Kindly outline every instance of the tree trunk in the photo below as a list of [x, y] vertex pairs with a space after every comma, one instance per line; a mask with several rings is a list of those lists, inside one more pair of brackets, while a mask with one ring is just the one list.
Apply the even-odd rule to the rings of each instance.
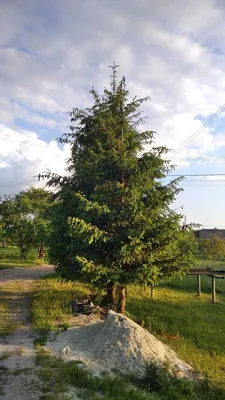
[[23, 244], [23, 240], [22, 233], [19, 233], [19, 246], [22, 260], [23, 259], [25, 259], [25, 252]]
[[112, 281], [111, 281], [107, 288], [107, 299], [110, 304], [115, 304], [116, 302], [116, 286], [114, 282]]
[[114, 304], [116, 304], [116, 286], [115, 282], [111, 281], [108, 285], [107, 288], [107, 292], [105, 296], [103, 298], [101, 302], [102, 305], [105, 306], [110, 306]]
[[42, 242], [38, 248], [38, 257], [39, 259], [44, 257], [44, 246]]
[[126, 292], [125, 285], [121, 285], [119, 291], [119, 304], [118, 311], [119, 313], [123, 314], [125, 313], [126, 299]]
[[154, 295], [154, 284], [151, 284], [151, 299], [153, 299]]

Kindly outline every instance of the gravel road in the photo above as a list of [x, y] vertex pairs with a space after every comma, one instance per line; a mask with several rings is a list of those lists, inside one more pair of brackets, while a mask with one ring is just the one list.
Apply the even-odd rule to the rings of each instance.
[[[16, 328], [11, 334], [5, 335], [0, 335], [0, 399], [3, 400], [39, 400], [41, 395], [40, 384], [35, 363], [35, 350], [33, 345], [36, 335], [32, 330], [29, 318], [29, 297], [35, 284], [35, 280], [46, 274], [54, 272], [54, 266], [44, 265], [40, 266], [19, 268], [12, 268], [0, 271], [0, 313], [1, 311], [1, 304], [7, 303], [10, 311], [10, 315], [14, 320]], [[11, 283], [13, 288], [16, 286], [17, 290], [13, 289], [11, 293], [9, 291]], [[2, 312], [4, 315], [4, 307]]]
[[5, 282], [9, 282], [14, 280], [18, 280], [37, 279], [46, 274], [53, 272], [53, 266], [49, 265], [38, 265], [40, 266], [28, 267], [23, 267], [9, 268], [4, 270], [0, 270], [0, 285], [4, 284]]

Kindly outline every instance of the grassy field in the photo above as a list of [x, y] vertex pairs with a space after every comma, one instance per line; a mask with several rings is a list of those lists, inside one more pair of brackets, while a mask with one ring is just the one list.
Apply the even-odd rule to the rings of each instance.
[[9, 268], [18, 267], [30, 266], [33, 265], [41, 264], [45, 261], [42, 259], [38, 259], [37, 256], [37, 252], [34, 248], [30, 251], [26, 260], [22, 260], [20, 255], [19, 248], [17, 247], [0, 247], [0, 270]]
[[[196, 370], [208, 378], [210, 385], [205, 381], [200, 385], [194, 386], [190, 383], [171, 380], [165, 371], [158, 370], [153, 366], [149, 369], [144, 381], [135, 381], [125, 377], [116, 378], [102, 377], [97, 378], [93, 376], [74, 362], [66, 363], [39, 349], [37, 359], [37, 364], [40, 368], [40, 375], [43, 380], [43, 400], [60, 399], [69, 399], [63, 393], [66, 386], [74, 386], [85, 399], [97, 399], [109, 400], [116, 399], [142, 400], [146, 399], [159, 400], [218, 400], [225, 399], [225, 331], [224, 327], [225, 303], [225, 280], [216, 280], [217, 302], [212, 305], [211, 296], [211, 278], [202, 276], [202, 295], [197, 297], [197, 276], [187, 276], [182, 279], [175, 279], [168, 284], [155, 288], [153, 300], [150, 296], [150, 289], [144, 289], [134, 285], [128, 287], [127, 314], [137, 322], [175, 350], [179, 356], [191, 365]], [[46, 341], [48, 331], [66, 329], [72, 324], [71, 303], [73, 299], [85, 298], [94, 293], [88, 286], [80, 283], [63, 283], [59, 281], [56, 275], [51, 275], [36, 282], [32, 296], [31, 318], [34, 330], [40, 334], [36, 342], [37, 349]], [[13, 315], [13, 307], [19, 307], [20, 290], [14, 283], [7, 284], [1, 292], [0, 321], [0, 328], [1, 334], [6, 335], [15, 329], [15, 321]], [[18, 250], [14, 248], [0, 248], [0, 269], [18, 266], [34, 265], [37, 261], [34, 249], [26, 261], [21, 262]], [[195, 267], [210, 267], [214, 269], [225, 269], [224, 262], [212, 263], [205, 261], [200, 261]], [[24, 288], [25, 292], [29, 292], [30, 288]]]
[[[225, 300], [225, 282], [221, 280], [218, 284], [218, 303], [212, 304], [210, 292], [210, 279], [206, 277], [203, 281], [203, 293], [200, 298], [196, 294], [196, 277], [189, 276], [172, 282], [166, 286], [156, 288], [154, 298], [150, 300], [150, 289], [144, 291], [141, 287], [133, 286], [128, 288], [128, 294], [127, 311], [128, 315], [175, 350], [181, 358], [193, 366], [196, 370], [209, 378], [210, 383], [215, 389], [207, 399], [225, 399], [225, 384], [224, 380], [225, 366], [225, 332], [224, 328]], [[82, 284], [60, 283], [55, 276], [40, 281], [38, 290], [34, 298], [32, 310], [32, 317], [34, 329], [42, 333], [60, 326], [69, 326], [71, 318], [71, 302], [73, 297], [80, 298], [85, 297], [90, 294], [90, 289]], [[180, 397], [171, 397], [171, 399], [203, 399], [199, 393], [186, 397], [178, 390]], [[164, 399], [163, 394], [158, 393], [159, 397], [147, 397], [145, 398]], [[218, 398], [216, 394], [221, 390]]]
[[215, 270], [224, 270], [225, 268], [225, 261], [219, 261], [201, 260], [201, 259], [197, 261], [194, 267], [195, 268], [211, 268]]
[[219, 298], [220, 302], [212, 305], [210, 294], [204, 294], [199, 298], [191, 288], [191, 277], [187, 277], [187, 290], [183, 289], [179, 288], [179, 290], [169, 287], [162, 287], [155, 290], [155, 297], [151, 301], [149, 290], [144, 294], [137, 288], [130, 288], [127, 309], [132, 316], [133, 314], [140, 324], [172, 347], [182, 358], [193, 366], [196, 370], [209, 377], [214, 384], [225, 388], [224, 381], [225, 351], [224, 315], [225, 301], [221, 295]]

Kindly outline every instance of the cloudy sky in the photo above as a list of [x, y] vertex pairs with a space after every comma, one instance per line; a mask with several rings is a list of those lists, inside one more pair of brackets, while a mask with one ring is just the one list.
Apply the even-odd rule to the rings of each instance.
[[[225, 174], [225, 111], [219, 108], [225, 103], [225, 3], [221, 0], [34, 0], [0, 0], [0, 195], [13, 194], [37, 183], [33, 176], [46, 169], [59, 173], [63, 173], [68, 152], [67, 148], [59, 146], [54, 140], [66, 131], [69, 122], [67, 112], [73, 107], [84, 107], [90, 104], [89, 90], [93, 86], [100, 91], [108, 85], [110, 71], [108, 67], [114, 61], [120, 65], [118, 72], [120, 77], [126, 76], [127, 86], [131, 93], [141, 96], [150, 95], [151, 101], [143, 108], [148, 118], [146, 127], [157, 131], [156, 143], [166, 145], [172, 150], [170, 156], [172, 160], [178, 167], [174, 174], [218, 174], [210, 176], [187, 176], [183, 186], [184, 190], [172, 208], [182, 207], [188, 222], [197, 222], [206, 227], [225, 227], [225, 176], [220, 174]], [[218, 114], [204, 130], [200, 128], [219, 110]]]

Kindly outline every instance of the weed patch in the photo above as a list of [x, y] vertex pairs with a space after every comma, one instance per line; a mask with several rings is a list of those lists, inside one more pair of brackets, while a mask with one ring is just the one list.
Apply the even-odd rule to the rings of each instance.
[[83, 284], [79, 283], [64, 283], [59, 281], [56, 276], [47, 279], [43, 279], [38, 282], [38, 288], [33, 298], [31, 310], [31, 314], [33, 329], [42, 333], [46, 333], [50, 330], [58, 328], [59, 329], [65, 330], [70, 326], [69, 322], [72, 316], [71, 302], [75, 299], [81, 299], [91, 294], [91, 292], [89, 288]]
[[0, 304], [0, 336], [4, 336], [10, 334], [15, 328], [15, 324], [12, 317], [9, 307], [7, 303], [2, 303], [4, 304]]
[[99, 399], [110, 400], [118, 399], [129, 400], [204, 400], [207, 399], [213, 400], [220, 400], [225, 399], [225, 394], [223, 390], [211, 387], [208, 381], [192, 381], [185, 379], [174, 378], [167, 372], [166, 368], [162, 368], [154, 364], [147, 366], [144, 378], [140, 379], [137, 377], [125, 377], [112, 376], [105, 374], [94, 376], [90, 371], [86, 370], [82, 363], [74, 361], [65, 362], [54, 356], [49, 352], [42, 349], [37, 353], [36, 363], [39, 367], [39, 374], [43, 383], [43, 400], [60, 398], [63, 393], [67, 392], [69, 388], [73, 387], [79, 390], [79, 397], [88, 400], [101, 400]]

